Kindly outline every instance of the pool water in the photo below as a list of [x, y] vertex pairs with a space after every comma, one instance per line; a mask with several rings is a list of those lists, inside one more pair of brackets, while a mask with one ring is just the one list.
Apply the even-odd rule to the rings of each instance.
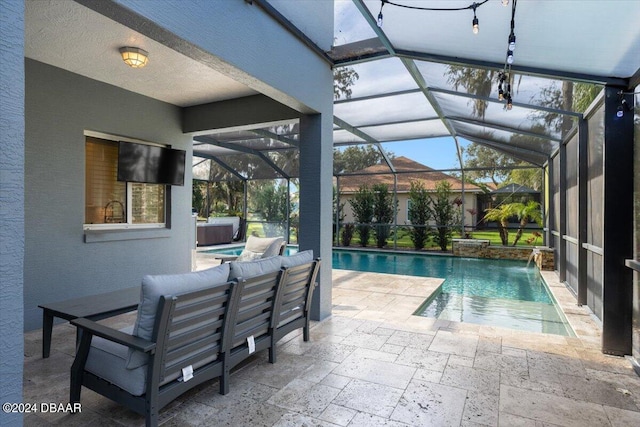
[[[433, 255], [394, 253], [384, 253], [372, 251], [358, 251], [333, 249], [332, 268], [370, 272], [441, 278], [445, 279], [441, 286], [417, 309], [414, 315], [536, 332], [548, 333], [567, 336], [575, 336], [571, 328], [550, 293], [535, 266], [527, 266], [526, 262], [506, 260], [495, 260]], [[231, 250], [216, 250], [207, 252], [239, 254], [242, 248]], [[289, 246], [286, 253], [290, 255], [297, 252], [297, 247]]]
[[575, 336], [559, 308], [555, 303], [536, 267], [521, 261], [480, 259], [446, 256], [333, 250], [333, 267], [352, 270], [428, 277], [445, 278], [443, 284], [418, 309], [414, 315], [462, 322], [504, 327], [513, 329], [569, 336]]
[[[234, 248], [222, 249], [214, 249], [203, 251], [201, 252], [205, 253], [213, 253], [229, 255], [240, 255], [244, 247], [232, 247]], [[298, 246], [289, 245], [285, 248], [284, 255], [289, 256], [294, 254], [298, 252]]]

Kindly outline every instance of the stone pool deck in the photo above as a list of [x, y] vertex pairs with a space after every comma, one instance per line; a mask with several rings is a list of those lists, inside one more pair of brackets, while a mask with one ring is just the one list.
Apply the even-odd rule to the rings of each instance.
[[[552, 273], [542, 273], [578, 336], [573, 338], [417, 317], [411, 314], [441, 283], [441, 279], [333, 270], [333, 316], [313, 324], [310, 342], [304, 342], [298, 332], [290, 334], [280, 343], [278, 363], [268, 364], [266, 352], [259, 353], [232, 374], [229, 395], [218, 395], [217, 382], [205, 384], [178, 398], [161, 413], [161, 424], [167, 426], [529, 426], [640, 426], [640, 381], [625, 358], [605, 356], [599, 350], [600, 338], [598, 325], [584, 308], [576, 306], [573, 297]], [[41, 330], [25, 334], [24, 402], [68, 402], [69, 372], [74, 352], [75, 329], [67, 323], [55, 326], [50, 359], [41, 359]], [[25, 426], [144, 426], [143, 418], [86, 389], [82, 393], [82, 414], [32, 414], [25, 416]], [[115, 327], [121, 327], [135, 317], [132, 313], [105, 321]], [[198, 261], [201, 269], [211, 264]]]

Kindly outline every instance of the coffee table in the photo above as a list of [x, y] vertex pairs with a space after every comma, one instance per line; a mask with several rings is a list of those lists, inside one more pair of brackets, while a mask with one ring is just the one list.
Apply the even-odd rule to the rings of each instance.
[[140, 287], [134, 287], [111, 292], [61, 301], [37, 306], [43, 309], [43, 333], [42, 354], [43, 358], [48, 358], [50, 354], [51, 339], [52, 335], [53, 321], [54, 317], [70, 320], [78, 318], [85, 318], [96, 321], [135, 310], [137, 309], [140, 298]]

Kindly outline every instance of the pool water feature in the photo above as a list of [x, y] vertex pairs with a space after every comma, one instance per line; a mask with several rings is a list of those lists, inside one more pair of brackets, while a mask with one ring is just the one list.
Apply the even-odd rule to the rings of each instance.
[[[527, 265], [525, 261], [481, 259], [434, 255], [333, 249], [332, 268], [370, 272], [440, 278], [445, 279], [441, 286], [417, 309], [414, 315], [456, 321], [568, 336], [575, 336], [571, 328], [541, 277], [536, 267]], [[243, 248], [236, 248], [236, 252], [214, 251], [220, 253], [239, 254]], [[297, 247], [287, 247], [288, 254], [297, 252]]]

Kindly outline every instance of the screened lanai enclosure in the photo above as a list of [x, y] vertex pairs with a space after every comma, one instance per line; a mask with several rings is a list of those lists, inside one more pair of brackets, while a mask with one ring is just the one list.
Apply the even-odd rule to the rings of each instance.
[[[453, 189], [461, 195], [460, 232], [479, 223], [477, 195], [496, 188], [483, 188], [481, 178], [500, 173], [505, 178], [520, 170], [538, 173], [545, 245], [554, 249], [556, 272], [574, 294], [578, 305], [587, 305], [603, 326], [602, 350], [608, 354], [640, 356], [640, 299], [636, 275], [640, 246], [640, 173], [640, 136], [638, 110], [640, 103], [640, 2], [632, 1], [458, 1], [345, 0], [335, 2], [334, 46], [329, 52], [317, 51], [334, 68], [334, 160], [354, 145], [372, 156], [359, 162], [334, 161], [334, 184], [338, 195], [348, 192], [349, 183], [371, 181], [370, 176], [383, 176], [397, 203], [404, 177], [453, 177]], [[216, 209], [213, 200], [246, 219], [249, 230], [252, 223], [271, 224], [294, 243], [299, 225], [297, 214], [298, 175], [301, 164], [298, 156], [299, 124], [295, 119], [209, 133], [194, 138], [194, 188], [211, 199], [199, 213], [206, 217]], [[473, 144], [493, 150], [502, 162], [470, 162]], [[404, 225], [407, 218], [398, 218], [406, 208], [399, 206], [391, 225]], [[334, 208], [336, 241], [343, 217]], [[295, 22], [282, 20], [281, 24], [296, 32]]]

